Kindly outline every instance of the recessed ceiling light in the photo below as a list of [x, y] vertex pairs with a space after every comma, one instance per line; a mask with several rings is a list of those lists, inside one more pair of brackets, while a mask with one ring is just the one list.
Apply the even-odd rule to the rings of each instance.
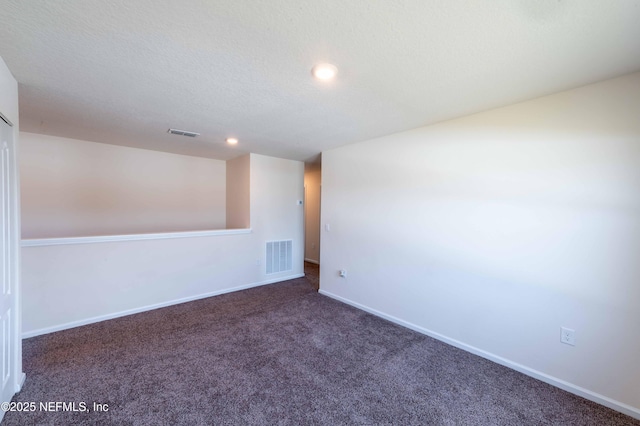
[[226, 141], [228, 144], [233, 145], [237, 144], [238, 143], [238, 139], [236, 138], [227, 138]]
[[326, 63], [321, 63], [323, 64], [318, 64], [312, 68], [312, 75], [316, 78], [322, 80], [329, 80], [333, 79], [336, 75], [338, 71], [337, 67], [334, 65]]

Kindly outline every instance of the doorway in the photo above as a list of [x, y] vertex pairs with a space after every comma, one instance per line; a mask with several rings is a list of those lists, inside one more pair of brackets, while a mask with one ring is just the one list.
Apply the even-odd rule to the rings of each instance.
[[320, 244], [320, 234], [321, 223], [320, 219], [321, 203], [321, 163], [319, 159], [314, 163], [305, 163], [304, 180], [304, 194], [305, 198], [304, 203], [304, 232], [305, 246], [304, 250], [305, 274], [317, 290], [319, 286]]

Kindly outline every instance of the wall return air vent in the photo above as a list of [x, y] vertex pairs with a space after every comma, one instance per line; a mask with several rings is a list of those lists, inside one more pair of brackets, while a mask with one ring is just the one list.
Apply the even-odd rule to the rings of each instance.
[[270, 274], [292, 270], [292, 240], [286, 240], [282, 241], [271, 241], [266, 243], [266, 260], [265, 264], [266, 268], [266, 274]]
[[172, 128], [168, 129], [168, 133], [176, 135], [186, 136], [191, 137], [195, 137], [200, 135], [200, 133], [187, 131], [183, 130], [175, 129], [170, 129]]

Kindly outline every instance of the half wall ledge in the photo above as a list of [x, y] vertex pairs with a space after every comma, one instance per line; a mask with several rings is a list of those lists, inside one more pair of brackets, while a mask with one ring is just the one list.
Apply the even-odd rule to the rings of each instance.
[[21, 247], [51, 246], [58, 245], [87, 244], [130, 241], [152, 240], [165, 239], [186, 238], [207, 237], [246, 234], [251, 234], [252, 228], [243, 228], [241, 229], [227, 229], [179, 232], [157, 233], [130, 234], [120, 235], [96, 236], [76, 237], [56, 238], [34, 239], [25, 239], [21, 240]]

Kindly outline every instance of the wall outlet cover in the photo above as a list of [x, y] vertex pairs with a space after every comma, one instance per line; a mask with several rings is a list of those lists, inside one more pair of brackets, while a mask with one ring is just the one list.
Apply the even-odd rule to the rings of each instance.
[[561, 342], [570, 345], [575, 346], [576, 342], [575, 335], [575, 330], [564, 327], [561, 327]]

